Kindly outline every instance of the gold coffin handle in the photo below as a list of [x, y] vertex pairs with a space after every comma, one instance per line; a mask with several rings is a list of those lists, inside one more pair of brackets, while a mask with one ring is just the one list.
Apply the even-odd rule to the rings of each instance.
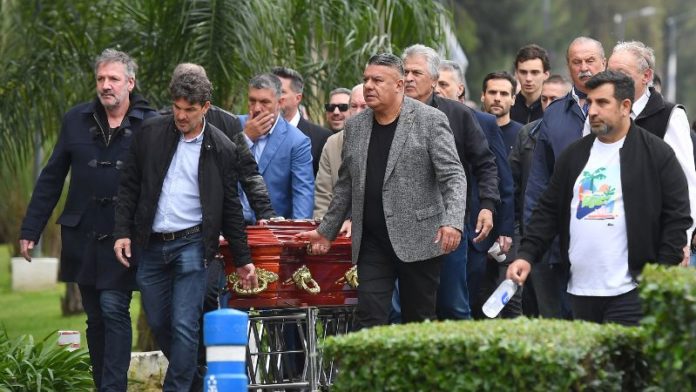
[[239, 276], [236, 272], [233, 273], [228, 276], [228, 281], [232, 284], [232, 288], [234, 292], [240, 295], [245, 295], [247, 296], [260, 294], [268, 288], [268, 284], [274, 282], [278, 280], [278, 276], [276, 273], [262, 269], [263, 268], [257, 268], [256, 271], [259, 284], [257, 288], [253, 289], [243, 289], [241, 286], [241, 280]]
[[313, 278], [309, 269], [306, 265], [303, 265], [293, 273], [291, 278], [287, 279], [283, 284], [291, 284], [294, 282], [297, 288], [305, 291], [310, 294], [318, 294], [321, 290], [319, 285]]
[[357, 271], [357, 265], [353, 265], [350, 269], [347, 270], [343, 277], [339, 278], [335, 283], [339, 285], [343, 285], [347, 283], [351, 288], [355, 289], [359, 286]]

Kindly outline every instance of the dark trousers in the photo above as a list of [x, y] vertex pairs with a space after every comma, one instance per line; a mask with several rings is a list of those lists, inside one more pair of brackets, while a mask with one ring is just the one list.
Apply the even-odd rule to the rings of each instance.
[[643, 316], [640, 299], [637, 288], [626, 293], [617, 296], [603, 297], [570, 295], [573, 318], [577, 320], [591, 321], [597, 323], [614, 323], [627, 326], [637, 326]]
[[[525, 282], [524, 289], [522, 293], [522, 314], [528, 317], [538, 317], [539, 313], [535, 290], [534, 287], [532, 274], [530, 273]], [[516, 254], [519, 249], [522, 235], [520, 232], [520, 227], [516, 222], [515, 231], [513, 238], [513, 243], [512, 247], [516, 256], [511, 257], [510, 260], [517, 259]], [[537, 265], [533, 265], [533, 271], [537, 271]]]
[[568, 269], [561, 264], [560, 253], [560, 246], [557, 237], [550, 248], [542, 257], [541, 261], [533, 265], [530, 275], [531, 279], [527, 285], [533, 288], [536, 300], [539, 316], [546, 318], [554, 318], [571, 319], [571, 308], [569, 295], [567, 292], [567, 286], [569, 278], [569, 274]]
[[379, 243], [364, 236], [362, 240], [360, 252], [358, 259], [358, 278], [360, 283], [358, 287], [358, 303], [356, 311], [356, 324], [358, 329], [388, 324], [391, 307], [391, 301], [396, 279], [399, 279], [400, 290], [401, 318], [404, 323], [436, 319], [436, 301], [439, 282], [441, 263], [441, 257], [413, 262], [404, 262], [397, 257], [390, 243]]
[[126, 392], [127, 388], [127, 376], [130, 360], [132, 341], [132, 329], [129, 308], [132, 295], [131, 290], [97, 290], [95, 286], [79, 285], [83, 307], [87, 316], [87, 329], [86, 334], [96, 390], [101, 392], [110, 391]]
[[550, 264], [545, 261], [533, 265], [528, 281], [525, 285], [525, 289], [529, 286], [533, 291], [534, 299], [537, 306], [538, 316], [546, 318], [571, 319], [570, 313], [569, 296], [567, 289], [568, 276], [559, 264]]

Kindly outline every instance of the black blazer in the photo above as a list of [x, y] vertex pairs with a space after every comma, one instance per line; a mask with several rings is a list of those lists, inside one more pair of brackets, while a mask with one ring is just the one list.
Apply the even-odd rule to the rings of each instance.
[[297, 128], [310, 138], [311, 144], [311, 150], [313, 161], [313, 171], [315, 176], [316, 176], [321, 155], [321, 153], [328, 137], [332, 135], [332, 132], [325, 128], [307, 121], [304, 118], [300, 117]]
[[486, 136], [471, 110], [461, 103], [438, 96], [433, 94], [428, 102], [430, 106], [437, 108], [447, 116], [455, 141], [458, 154], [468, 178], [474, 175], [478, 186], [478, 198], [480, 202], [480, 208], [487, 208], [494, 212], [500, 203], [500, 195], [498, 187], [498, 171], [495, 157], [491, 151]]

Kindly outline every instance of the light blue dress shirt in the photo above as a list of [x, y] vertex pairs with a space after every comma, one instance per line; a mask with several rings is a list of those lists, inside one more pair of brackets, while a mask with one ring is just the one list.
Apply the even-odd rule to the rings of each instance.
[[[195, 138], [187, 141], [181, 133], [177, 147], [164, 180], [153, 224], [152, 231], [166, 233], [180, 231], [198, 225], [202, 223], [202, 209], [200, 199], [198, 175], [199, 162], [202, 142], [206, 124], [204, 119], [203, 131]], [[158, 146], [151, 146], [157, 149]]]
[[[281, 113], [277, 114], [277, 115], [274, 123], [270, 130], [265, 134], [259, 137], [254, 143], [247, 135], [243, 133], [246, 142], [256, 162], [258, 163], [268, 142], [269, 135], [272, 135], [273, 131], [278, 123]], [[245, 221], [251, 223], [255, 222], [255, 216], [254, 212], [251, 208], [248, 199], [241, 186], [242, 185], [238, 185], [238, 189], [239, 191], [241, 204], [242, 204]]]

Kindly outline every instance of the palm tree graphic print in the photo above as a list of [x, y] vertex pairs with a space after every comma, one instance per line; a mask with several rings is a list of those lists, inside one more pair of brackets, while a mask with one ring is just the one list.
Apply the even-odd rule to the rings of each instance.
[[599, 220], [614, 219], [615, 215], [613, 214], [614, 200], [612, 199], [616, 191], [616, 188], [603, 181], [607, 178], [606, 173], [606, 167], [600, 167], [593, 171], [583, 171], [583, 176], [578, 191], [578, 195], [580, 202], [576, 214], [576, 219], [584, 219]]

